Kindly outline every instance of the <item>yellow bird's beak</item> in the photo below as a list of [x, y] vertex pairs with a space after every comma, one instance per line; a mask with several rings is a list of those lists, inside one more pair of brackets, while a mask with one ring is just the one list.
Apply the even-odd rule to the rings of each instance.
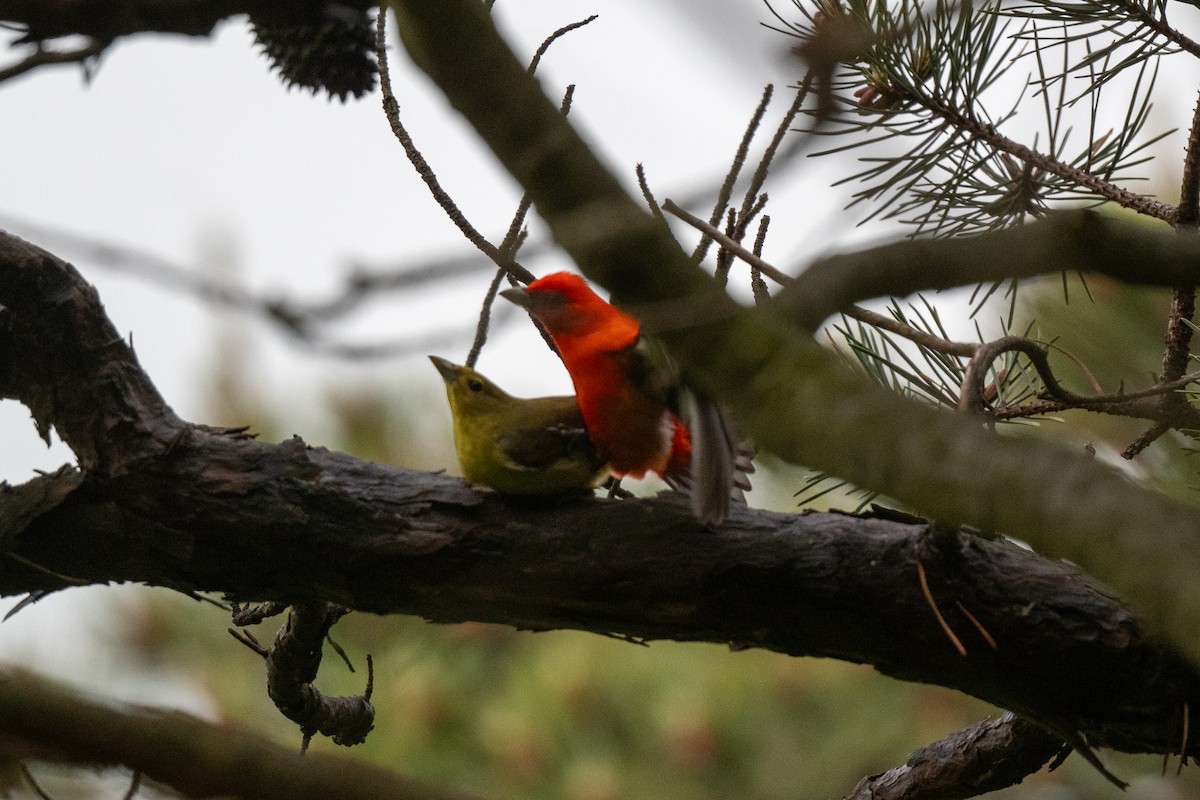
[[431, 354], [429, 358], [440, 374], [445, 382], [449, 383], [455, 380], [460, 368], [456, 365], [448, 360]]

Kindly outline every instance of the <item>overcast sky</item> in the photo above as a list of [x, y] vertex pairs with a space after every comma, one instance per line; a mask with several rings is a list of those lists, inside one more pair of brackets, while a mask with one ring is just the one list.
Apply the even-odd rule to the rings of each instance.
[[[0, 226], [70, 259], [96, 286], [120, 332], [132, 336], [142, 362], [171, 405], [188, 420], [209, 421], [213, 390], [207, 385], [219, 333], [236, 342], [283, 418], [284, 430], [323, 444], [327, 387], [375, 384], [416, 387], [436, 398], [439, 380], [420, 351], [406, 358], [351, 363], [311, 353], [246, 315], [211, 309], [186, 293], [106, 266], [85, 243], [106, 243], [259, 293], [317, 300], [336, 291], [354, 264], [385, 271], [472, 252], [411, 169], [380, 110], [378, 93], [344, 105], [282, 86], [257, 52], [244, 19], [229, 20], [211, 40], [146, 35], [122, 40], [109, 50], [90, 84], [76, 67], [44, 68], [0, 86], [4, 125], [0, 126]], [[781, 114], [801, 66], [786, 54], [793, 41], [762, 25], [776, 22], [761, 0], [682, 0], [654, 3], [618, 0], [500, 0], [494, 13], [518, 53], [527, 58], [553, 29], [598, 12], [597, 21], [557, 42], [538, 71], [547, 92], [558, 98], [567, 82], [577, 85], [571, 119], [632, 187], [634, 164], [644, 163], [658, 198], [682, 198], [719, 181], [765, 83], [779, 89], [763, 137]], [[478, 228], [498, 241], [518, 199], [513, 183], [402, 53], [392, 53], [392, 72], [405, 123], [446, 187]], [[846, 214], [827, 184], [845, 173], [821, 160], [801, 159], [784, 180], [768, 184], [774, 223], [765, 255], [789, 268], [830, 247], [845, 247], [859, 213]], [[451, 287], [415, 292], [368, 305], [336, 331], [336, 339], [359, 344], [468, 328], [474, 318], [489, 275], [482, 272]], [[568, 377], [521, 319], [494, 335], [480, 366], [502, 385], [519, 395], [569, 390]], [[0, 401], [0, 478], [18, 482], [71, 459], [61, 444], [49, 451], [37, 439], [24, 407]], [[1152, 130], [1187, 125], [1191, 88], [1157, 105]], [[538, 273], [570, 266], [559, 253], [528, 261]], [[446, 408], [421, 408], [441, 426], [449, 419]], [[1161, 146], [1173, 157], [1183, 146], [1180, 132]], [[1167, 77], [1190, 87], [1189, 76], [1174, 68]], [[461, 361], [466, 345], [439, 354]], [[532, 219], [532, 240], [545, 239], [542, 227]], [[790, 3], [776, 3], [780, 13], [794, 12]]]
[[[471, 249], [433, 202], [405, 158], [380, 110], [378, 93], [344, 105], [282, 86], [257, 52], [245, 20], [224, 23], [212, 40], [145, 35], [119, 41], [106, 55], [89, 85], [76, 67], [45, 68], [0, 86], [4, 124], [0, 128], [0, 226], [70, 259], [98, 288], [119, 331], [132, 337], [143, 364], [171, 404], [186, 418], [202, 422], [208, 405], [205, 382], [219, 320], [238, 320], [237, 314], [213, 313], [187, 294], [105, 267], [90, 250], [59, 234], [132, 249], [177, 266], [268, 293], [319, 300], [335, 290], [352, 264], [395, 268]], [[776, 120], [799, 67], [785, 56], [789, 41], [760, 24], [773, 18], [758, 0], [658, 3], [629, 0], [500, 0], [495, 9], [502, 28], [525, 59], [552, 30], [597, 12], [597, 21], [559, 41], [543, 61], [538, 75], [556, 98], [568, 82], [577, 85], [571, 117], [620, 175], [632, 182], [634, 164], [644, 163], [660, 199], [712, 185], [725, 168], [764, 84], [777, 84]], [[477, 228], [499, 240], [518, 198], [514, 186], [403, 54], [392, 53], [392, 72], [405, 123], [448, 189]], [[405, 380], [436, 387], [437, 377], [423, 357], [348, 364], [304, 352], [265, 325], [250, 323], [236, 335], [274, 394], [286, 396], [293, 431], [318, 440], [323, 396], [316, 384], [333, 373], [338, 381]], [[470, 325], [489, 276], [483, 272], [448, 294], [416, 293], [407, 301], [372, 304], [339, 331], [340, 339], [360, 344]], [[502, 384], [520, 394], [568, 389], [565, 372], [540, 351], [529, 367], [527, 351], [542, 347], [514, 322], [480, 363]], [[49, 451], [36, 439], [24, 408], [7, 401], [0, 404], [0, 478], [18, 482], [70, 459], [61, 446]], [[540, 271], [569, 266], [557, 253], [532, 264]], [[522, 369], [508, 370], [506, 352], [522, 352]]]

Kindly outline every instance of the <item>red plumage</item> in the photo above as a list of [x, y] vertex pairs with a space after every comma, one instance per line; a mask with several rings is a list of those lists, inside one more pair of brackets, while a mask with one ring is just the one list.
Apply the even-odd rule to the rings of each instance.
[[535, 281], [526, 288], [526, 307], [543, 325], [553, 339], [572, 378], [583, 417], [593, 443], [617, 476], [643, 477], [648, 470], [664, 477], [689, 475], [692, 447], [689, 432], [671, 406], [670, 388], [638, 346], [640, 325], [636, 320], [602, 299], [577, 275], [559, 271]]

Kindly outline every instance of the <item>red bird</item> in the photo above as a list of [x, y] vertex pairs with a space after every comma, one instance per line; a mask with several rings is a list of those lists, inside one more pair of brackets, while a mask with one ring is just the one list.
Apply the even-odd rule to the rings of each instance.
[[736, 487], [749, 488], [744, 473], [753, 470], [747, 459], [738, 458], [738, 446], [723, 412], [712, 402], [693, 399], [691, 431], [682, 421], [672, 400], [679, 385], [666, 368], [654, 363], [640, 344], [639, 322], [602, 299], [578, 275], [559, 271], [532, 282], [525, 290], [509, 289], [501, 294], [527, 309], [549, 332], [574, 383], [578, 401], [589, 436], [615, 475], [642, 478], [646, 472], [655, 472], [675, 488], [690, 488], [695, 515], [705, 522], [720, 522], [727, 516], [731, 496], [742, 496]]

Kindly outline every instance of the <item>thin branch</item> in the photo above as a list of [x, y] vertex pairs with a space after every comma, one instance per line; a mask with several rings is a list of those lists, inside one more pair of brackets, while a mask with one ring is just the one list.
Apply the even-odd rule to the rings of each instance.
[[[474, 369], [488, 336], [492, 309], [503, 276], [507, 276], [511, 285], [516, 286], [518, 281], [501, 267], [491, 283], [482, 303], [474, 339], [465, 362], [466, 366]], [[525, 220], [533, 202], [527, 192], [523, 194], [498, 251], [507, 259], [513, 259], [523, 243], [525, 234]], [[557, 348], [541, 321], [530, 315], [526, 315], [535, 327], [550, 350], [557, 354]], [[569, 115], [575, 87], [572, 83], [566, 87], [560, 106], [561, 113], [565, 116]], [[546, 49], [564, 33], [586, 24], [597, 17], [593, 16], [586, 21], [561, 29], [542, 43]], [[537, 56], [528, 68], [532, 75], [537, 68]], [[545, 53], [543, 49], [538, 54]]]
[[[326, 4], [321, 0], [224, 0], [220, 3], [209, 0], [122, 0], [118, 8], [109, 3], [92, 0], [18, 0], [0, 4], [0, 22], [19, 23], [25, 30], [25, 39], [35, 42], [78, 34], [107, 42], [121, 36], [142, 33], [168, 33], [192, 36], [208, 36], [223, 19], [240, 14], [249, 14], [277, 19], [311, 19], [314, 12], [322, 10]], [[377, 0], [338, 0], [338, 5], [357, 11], [367, 11], [377, 5]]]
[[[769, 291], [762, 277], [761, 271], [756, 267], [751, 265], [750, 281], [755, 303], [760, 305], [768, 301], [770, 297]], [[760, 258], [771, 219], [769, 215], [763, 215], [760, 220], [759, 228], [753, 246], [752, 255]]]
[[668, 198], [662, 205], [663, 210], [677, 217], [698, 230], [706, 237], [714, 241], [731, 253], [782, 285], [790, 284], [795, 278], [782, 272], [729, 237], [714, 224], [706, 221], [684, 210], [672, 200]]
[[567, 33], [585, 26], [597, 19], [598, 15], [594, 14], [584, 19], [561, 27], [544, 40], [537, 50], [532, 58], [528, 68], [529, 74], [534, 74], [536, 71], [541, 59], [548, 50], [551, 45], [559, 38]]
[[[985, 393], [986, 375], [995, 359], [1005, 352], [1020, 352], [1028, 357], [1045, 387], [1047, 399], [1063, 403], [1067, 407], [1085, 408], [1128, 414], [1132, 411], [1129, 405], [1137, 400], [1169, 395], [1200, 379], [1200, 373], [1194, 373], [1164, 384], [1157, 384], [1144, 390], [1096, 395], [1080, 395], [1063, 388], [1053, 373], [1044, 346], [1028, 338], [1016, 336], [1007, 336], [981, 345], [970, 361], [964, 374], [958, 408], [964, 411], [983, 412], [986, 406]], [[1148, 409], [1146, 413], [1158, 414], [1156, 407]], [[1099, 409], [1104, 406], [1117, 406], [1120, 408]]]
[[23, 60], [6, 68], [0, 69], [0, 82], [8, 80], [41, 66], [53, 64], [83, 63], [90, 59], [100, 56], [108, 46], [109, 42], [100, 40], [94, 40], [88, 44], [75, 50], [63, 51], [52, 50], [39, 46], [33, 53]]
[[1002, 134], [992, 126], [981, 122], [968, 112], [946, 106], [928, 108], [928, 110], [965, 132], [975, 139], [984, 142], [996, 151], [1009, 154], [1038, 169], [1043, 170], [1087, 189], [1099, 196], [1144, 215], [1174, 223], [1178, 212], [1175, 207], [1130, 191], [1096, 175], [1061, 161], [1047, 154], [1041, 153]]
[[[844, 315], [904, 337], [919, 345], [952, 355], [972, 356], [980, 345], [947, 340], [864, 308], [852, 305], [843, 310]], [[669, 199], [663, 205], [664, 210], [676, 216], [699, 230], [706, 236], [714, 240], [725, 250], [735, 255], [760, 273], [769, 277], [784, 286], [792, 284], [796, 279], [786, 274], [740, 244], [715, 227], [684, 210]]]
[[1173, 426], [1169, 423], [1160, 421], [1156, 423], [1139, 436], [1122, 451], [1121, 456], [1127, 460], [1131, 460], [1159, 438], [1169, 432]]
[[426, 184], [434, 198], [447, 216], [459, 229], [467, 239], [499, 267], [521, 282], [528, 284], [535, 276], [513, 259], [506, 256], [471, 225], [448, 193], [444, 190], [432, 169], [400, 120], [399, 104], [393, 93], [387, 59], [386, 32], [386, 8], [381, 8], [377, 18], [376, 50], [384, 111], [393, 132], [418, 174]]
[[504, 270], [497, 269], [482, 303], [474, 340], [465, 361], [467, 367], [474, 368], [477, 362], [487, 338], [491, 315], [490, 312], [504, 278], [508, 275]]
[[744, 236], [750, 222], [756, 214], [754, 204], [766, 180], [768, 173], [784, 137], [789, 131], [811, 89], [814, 78], [814, 70], [806, 70], [805, 75], [797, 89], [791, 105], [785, 113], [775, 131], [758, 164], [744, 195], [742, 207], [738, 219], [738, 230], [733, 237], [740, 242]]
[[1195, 41], [1167, 23], [1166, 19], [1149, 13], [1145, 5], [1141, 2], [1129, 2], [1125, 0], [1121, 0], [1118, 4], [1123, 10], [1140, 23], [1177, 46], [1182, 50], [1200, 59], [1200, 42]]
[[[1173, 289], [1166, 333], [1164, 339], [1164, 353], [1158, 382], [1166, 383], [1174, 380], [1183, 374], [1189, 362], [1189, 353], [1193, 332], [1192, 321], [1195, 311], [1195, 284], [1178, 286]], [[1194, 235], [1200, 222], [1200, 96], [1198, 96], [1189, 133], [1184, 163], [1184, 171], [1180, 193], [1180, 201], [1176, 224], [1183, 235]]]
[[[355, 267], [344, 277], [343, 286], [331, 299], [314, 302], [257, 293], [212, 277], [200, 269], [186, 267], [154, 254], [131, 247], [15, 220], [0, 219], [0, 227], [10, 227], [78, 252], [77, 258], [91, 265], [142, 278], [167, 289], [184, 293], [206, 304], [224, 308], [262, 320], [315, 354], [358, 360], [390, 358], [451, 348], [470, 341], [472, 327], [427, 332], [419, 338], [408, 337], [369, 344], [338, 342], [323, 328], [344, 320], [380, 294], [406, 291], [480, 272], [491, 265], [477, 255], [440, 257], [399, 269], [384, 271]], [[545, 249], [543, 242], [527, 246], [525, 251]], [[505, 312], [500, 322], [506, 323], [518, 317]]]
[[903, 765], [878, 775], [864, 778], [844, 800], [926, 800], [970, 797], [1015, 785], [1041, 768], [1063, 749], [1063, 741], [1040, 725], [1007, 712], [1000, 717], [985, 720], [910, 754]]
[[951, 341], [860, 306], [854, 305], [841, 312], [846, 316], [906, 338], [919, 346], [949, 355], [971, 357], [977, 352], [980, 345], [975, 343]]
[[[718, 194], [709, 223], [714, 226], [723, 218], [735, 184], [746, 159], [751, 142], [756, 133], [771, 99], [774, 87], [767, 85], [738, 146], [732, 163]], [[703, 236], [692, 253], [693, 262], [699, 263], [703, 261], [712, 240]]]
[[[736, 213], [730, 208], [725, 237], [739, 243], [744, 239], [752, 221], [765, 207], [768, 199], [766, 193], [760, 193], [779, 147], [801, 108], [810, 89], [814, 72], [810, 69], [797, 89], [791, 105], [782, 118], [762, 155], [743, 196], [741, 207]], [[714, 276], [721, 287], [726, 285], [733, 255], [723, 246], [718, 255]], [[763, 103], [751, 124], [742, 143], [744, 148], [748, 146], [769, 100], [769, 96], [764, 94]], [[732, 169], [723, 188], [732, 187], [736, 174]], [[711, 237], [705, 236], [701, 238], [697, 252], [701, 252], [700, 247], [707, 248]], [[752, 286], [757, 277], [753, 274], [751, 280]], [[740, 171], [740, 165], [735, 158], [735, 165]], [[744, 159], [744, 152], [739, 151], [739, 156]]]
[[665, 217], [649, 185], [643, 164], [638, 163], [635, 168], [635, 172], [642, 195], [645, 200], [650, 211], [657, 219], [665, 221]]

